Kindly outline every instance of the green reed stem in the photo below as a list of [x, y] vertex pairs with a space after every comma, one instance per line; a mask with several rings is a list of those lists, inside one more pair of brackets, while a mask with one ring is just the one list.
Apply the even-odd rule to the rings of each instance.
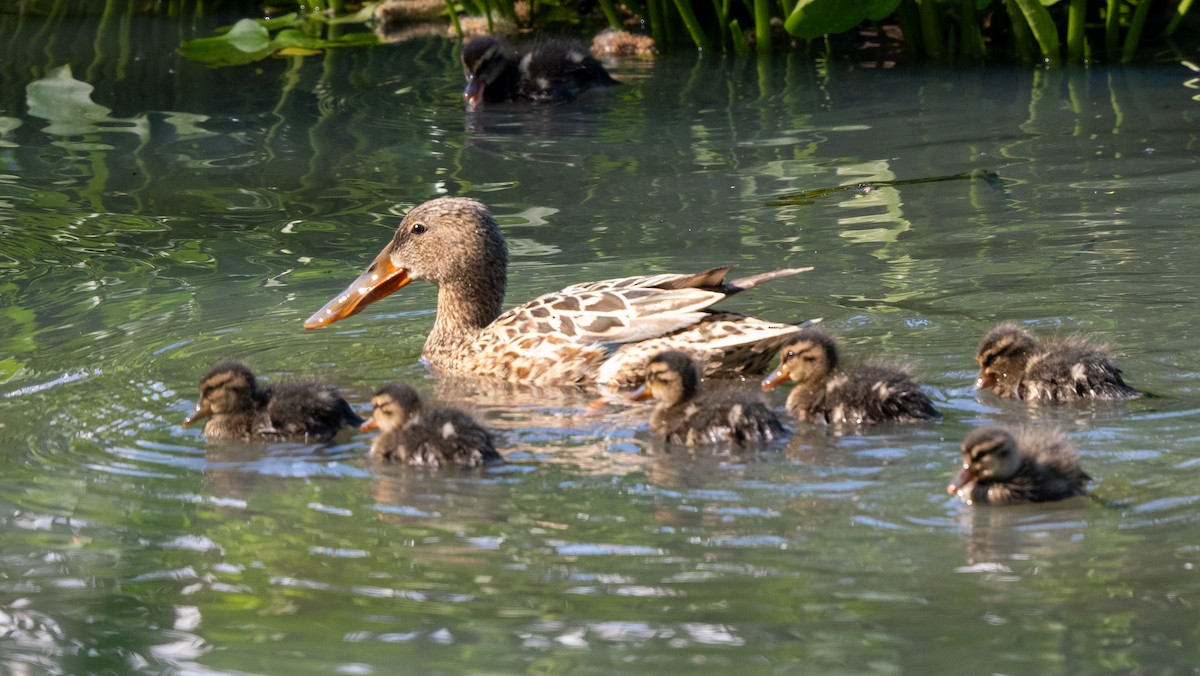
[[599, 3], [602, 10], [610, 27], [617, 29], [622, 27], [620, 16], [613, 4], [611, 0], [599, 0]]
[[1105, 47], [1106, 57], [1111, 60], [1117, 56], [1119, 49], [1120, 5], [1120, 0], [1107, 0], [1106, 6], [1105, 23]]
[[1178, 5], [1173, 16], [1164, 32], [1165, 35], [1169, 36], [1173, 34], [1183, 18], [1189, 10], [1193, 0], [1181, 0]]
[[1068, 60], [1075, 63], [1081, 63], [1085, 61], [1087, 56], [1085, 29], [1085, 18], [1086, 0], [1070, 0], [1068, 7], [1067, 46]]
[[920, 0], [919, 5], [920, 17], [926, 54], [929, 58], [937, 60], [942, 58], [944, 54], [944, 47], [939, 22], [938, 8], [936, 0]]
[[770, 6], [770, 0], [755, 0], [754, 5], [754, 11], [756, 48], [759, 54], [769, 53], [771, 49]]
[[1034, 38], [1026, 19], [1014, 0], [1005, 0], [1006, 10], [1009, 15], [1012, 26], [1016, 51], [1022, 61], [1031, 62], [1035, 59]]
[[1139, 45], [1141, 34], [1152, 3], [1151, 0], [1141, 0], [1138, 3], [1130, 24], [1125, 40], [1124, 47], [1122, 53], [1122, 62], [1129, 62], [1133, 57]]
[[924, 44], [919, 13], [914, 0], [902, 0], [896, 11], [897, 18], [906, 43], [916, 52]]
[[961, 7], [961, 33], [962, 37], [961, 54], [968, 59], [975, 60], [982, 58], [986, 48], [984, 43], [979, 21], [976, 10], [976, 0], [963, 0]]
[[711, 47], [709, 40], [702, 27], [694, 14], [690, 0], [675, 0], [675, 6], [682, 20], [696, 47], [702, 51], [709, 51]]
[[453, 0], [446, 0], [446, 9], [452, 25], [455, 32], [460, 39], [464, 36], [464, 34], [458, 18], [458, 14], [454, 5]]
[[652, 36], [661, 50], [667, 45], [667, 35], [665, 23], [665, 12], [662, 4], [666, 0], [647, 0], [648, 18], [650, 25]]
[[1061, 62], [1060, 47], [1056, 27], [1047, 9], [1041, 4], [1040, 0], [1013, 0], [1024, 17], [1040, 49], [1042, 57], [1048, 64], [1056, 65]]
[[749, 45], [741, 28], [737, 19], [734, 19], [729, 22], [729, 26], [733, 50], [736, 55], [743, 56], [747, 55], [750, 50]]

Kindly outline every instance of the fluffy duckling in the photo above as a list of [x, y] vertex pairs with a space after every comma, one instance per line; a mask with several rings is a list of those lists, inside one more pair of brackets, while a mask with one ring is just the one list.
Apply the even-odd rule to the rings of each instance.
[[326, 441], [333, 438], [343, 426], [358, 426], [363, 422], [334, 388], [309, 380], [277, 382], [260, 388], [253, 372], [243, 363], [234, 359], [221, 359], [200, 381], [200, 400], [195, 411], [182, 424], [187, 427], [202, 419], [208, 418], [203, 430], [206, 438], [228, 440], [280, 440], [292, 438]]
[[686, 353], [679, 351], [666, 351], [656, 355], [647, 363], [644, 384], [629, 397], [635, 401], [653, 397], [657, 402], [650, 421], [652, 431], [668, 443], [692, 446], [725, 442], [743, 446], [768, 442], [785, 436], [788, 432], [764, 401], [753, 393], [728, 390], [701, 393], [699, 389], [701, 376], [695, 361]]
[[795, 335], [781, 351], [780, 366], [762, 382], [763, 390], [770, 390], [790, 378], [796, 385], [788, 397], [785, 407], [800, 420], [805, 422], [838, 425], [848, 424], [855, 425], [888, 422], [910, 422], [936, 419], [942, 416], [927, 396], [909, 374], [897, 367], [869, 362], [840, 368], [836, 341], [823, 331], [807, 329]]
[[1055, 432], [1024, 428], [1012, 431], [997, 427], [982, 427], [970, 432], [962, 444], [962, 468], [947, 488], [948, 493], [956, 494], [969, 504], [986, 504], [1001, 505], [1025, 502], [1048, 502], [1086, 494], [1086, 483], [1092, 478], [1082, 470], [1078, 456], [1065, 439]]
[[619, 85], [582, 44], [574, 40], [552, 39], [533, 44], [524, 52], [515, 54], [495, 36], [486, 35], [472, 39], [464, 45], [461, 57], [467, 84], [463, 95], [469, 110], [474, 110], [481, 101], [496, 103], [521, 99], [539, 103], [561, 103], [571, 101], [589, 88]]
[[361, 426], [363, 431], [380, 430], [381, 434], [373, 441], [370, 456], [376, 460], [436, 468], [449, 466], [474, 467], [503, 460], [495, 449], [492, 434], [470, 416], [456, 409], [425, 407], [416, 390], [408, 385], [396, 383], [382, 387], [372, 398], [373, 416]]
[[975, 384], [977, 389], [992, 389], [998, 396], [1035, 403], [1059, 403], [1083, 399], [1102, 400], [1123, 400], [1139, 397], [1139, 392], [1125, 384], [1121, 376], [1122, 372], [1113, 362], [1112, 356], [1106, 347], [1092, 344], [1081, 338], [1072, 337], [1039, 344], [1027, 329], [1008, 323], [997, 326], [984, 336], [978, 348], [976, 358], [981, 370]]

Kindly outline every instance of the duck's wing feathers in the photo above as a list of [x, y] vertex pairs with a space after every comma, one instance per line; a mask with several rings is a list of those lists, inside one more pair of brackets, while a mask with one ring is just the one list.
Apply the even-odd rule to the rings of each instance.
[[709, 311], [696, 323], [679, 330], [652, 339], [620, 346], [602, 365], [596, 376], [597, 383], [622, 388], [634, 386], [641, 381], [647, 362], [661, 351], [678, 350], [687, 353], [696, 361], [704, 375], [738, 376], [765, 372], [791, 336], [813, 322], [786, 324], [767, 321], [733, 312]]
[[[544, 295], [502, 314], [484, 332], [498, 332], [498, 338], [511, 338], [517, 334], [556, 334], [583, 343], [619, 344], [632, 343], [666, 335], [704, 321], [710, 324], [704, 336], [715, 340], [722, 332], [718, 324], [703, 310], [731, 295], [768, 280], [796, 274], [810, 268], [780, 270], [727, 283], [723, 281], [731, 265], [693, 274], [664, 274], [615, 279], [572, 285], [561, 291]], [[723, 332], [730, 335], [745, 333], [726, 328]]]

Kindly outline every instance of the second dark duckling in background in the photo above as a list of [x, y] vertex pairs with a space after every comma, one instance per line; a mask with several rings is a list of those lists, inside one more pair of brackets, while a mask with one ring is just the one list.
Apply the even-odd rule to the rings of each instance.
[[1105, 347], [1074, 337], [1039, 344], [1028, 330], [1018, 325], [1005, 323], [996, 326], [981, 340], [976, 358], [981, 370], [976, 381], [976, 389], [992, 389], [998, 396], [1034, 403], [1060, 403], [1084, 399], [1101, 400], [1120, 400], [1136, 398], [1141, 393], [1124, 383], [1121, 370], [1113, 363], [1112, 355]]
[[497, 103], [522, 99], [538, 103], [561, 103], [571, 101], [589, 88], [613, 86], [619, 84], [589, 52], [581, 42], [565, 39], [550, 39], [534, 43], [515, 55], [501, 40], [489, 35], [475, 38], [465, 44], [462, 50], [461, 59], [467, 81], [464, 96], [468, 109], [473, 110], [482, 102]]
[[786, 408], [802, 422], [837, 425], [858, 425], [888, 422], [911, 422], [941, 418], [940, 414], [931, 401], [909, 374], [896, 367], [878, 363], [863, 363], [841, 368], [836, 340], [821, 330], [806, 329], [795, 336], [781, 351], [779, 368], [762, 381], [763, 390], [769, 390], [789, 379], [796, 383], [787, 400]]
[[234, 359], [218, 360], [200, 382], [200, 400], [194, 413], [183, 422], [184, 428], [207, 417], [203, 432], [208, 439], [273, 441], [295, 439], [326, 441], [333, 438], [342, 427], [359, 425], [363, 422], [334, 388], [311, 380], [283, 381], [260, 387], [254, 374], [244, 363]]
[[756, 393], [726, 389], [700, 393], [700, 371], [693, 359], [681, 351], [666, 351], [656, 355], [647, 363], [644, 385], [629, 396], [636, 401], [652, 397], [658, 401], [651, 417], [651, 430], [668, 443], [692, 446], [727, 442], [742, 446], [765, 443], [786, 436], [787, 431], [764, 401]]
[[374, 440], [371, 450], [372, 458], [381, 461], [436, 468], [453, 466], [474, 467], [503, 460], [494, 447], [493, 435], [472, 417], [456, 409], [425, 406], [416, 390], [407, 384], [393, 383], [381, 388], [372, 399], [373, 415], [362, 427], [363, 431], [380, 430], [381, 434]]

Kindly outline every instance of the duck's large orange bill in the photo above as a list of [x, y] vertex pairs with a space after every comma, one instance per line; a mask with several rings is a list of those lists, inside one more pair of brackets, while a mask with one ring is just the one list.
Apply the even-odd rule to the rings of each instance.
[[785, 382], [789, 379], [790, 375], [784, 368], [781, 367], [769, 375], [762, 381], [761, 386], [763, 391], [770, 391], [779, 385]]
[[975, 389], [980, 390], [992, 388], [996, 384], [997, 380], [994, 374], [981, 372], [975, 382]]
[[197, 421], [209, 417], [212, 413], [211, 407], [205, 403], [197, 406], [195, 411], [183, 421], [182, 426], [185, 429]]
[[969, 467], [964, 466], [947, 487], [947, 493], [954, 494], [965, 485], [972, 481], [976, 478], [975, 473]]
[[628, 399], [632, 401], [640, 401], [652, 398], [652, 395], [647, 385], [644, 383], [634, 391], [628, 395]]
[[304, 326], [307, 330], [324, 326], [359, 313], [368, 305], [393, 293], [408, 284], [411, 280], [406, 269], [397, 267], [392, 263], [389, 254], [390, 244], [362, 274], [343, 291], [305, 321]]
[[362, 423], [360, 427], [360, 431], [367, 432], [374, 431], [378, 429], [378, 425], [373, 417], [369, 417], [366, 421]]

